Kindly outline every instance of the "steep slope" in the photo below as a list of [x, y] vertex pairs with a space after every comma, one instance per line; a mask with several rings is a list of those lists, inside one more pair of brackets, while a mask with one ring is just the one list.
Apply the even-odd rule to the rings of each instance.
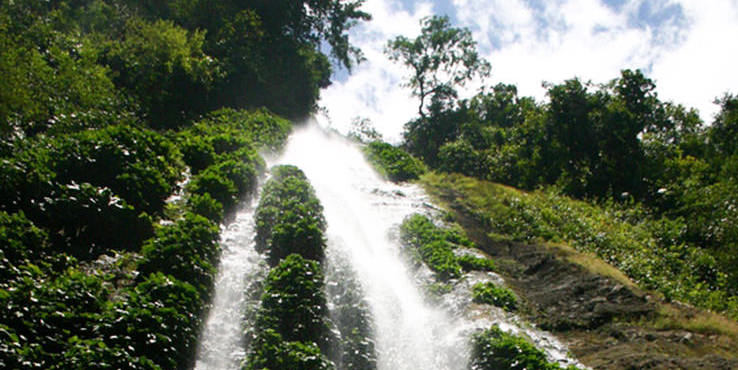
[[[602, 260], [593, 240], [570, 241], [560, 229], [548, 229], [542, 234], [544, 222], [525, 220], [520, 203], [528, 202], [527, 216], [554, 212], [565, 213], [564, 206], [575, 207], [574, 201], [560, 202], [561, 209], [557, 210], [542, 203], [531, 203], [536, 194], [523, 192], [491, 183], [454, 175], [425, 174], [421, 181], [429, 193], [448, 209], [455, 221], [462, 225], [478, 248], [495, 257], [500, 272], [522, 301], [522, 310], [533, 321], [566, 339], [573, 354], [586, 365], [596, 368], [656, 368], [660, 369], [687, 368], [731, 369], [738, 367], [738, 359], [734, 350], [738, 344], [738, 325], [730, 319], [674, 302], [670, 303], [656, 291], [642, 289], [643, 281], [634, 282], [620, 271]], [[613, 229], [609, 231], [597, 230], [598, 238], [636, 237]], [[601, 209], [603, 222], [613, 227], [625, 228], [624, 221], [606, 215]], [[608, 259], [617, 262], [622, 255], [636, 255], [636, 251], [611, 249]], [[559, 224], [564, 227], [576, 222], [588, 222], [592, 219], [580, 218]], [[516, 226], [515, 230], [499, 227], [503, 223]], [[591, 224], [582, 234], [595, 230]], [[639, 268], [653, 261], [645, 259]], [[627, 244], [640, 241], [629, 239]]]

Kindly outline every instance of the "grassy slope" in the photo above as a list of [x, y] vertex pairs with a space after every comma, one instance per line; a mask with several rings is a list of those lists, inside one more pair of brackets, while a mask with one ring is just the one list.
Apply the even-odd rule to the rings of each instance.
[[[718, 290], [711, 290], [694, 279], [695, 262], [703, 257], [699, 251], [679, 250], [675, 247], [664, 247], [660, 237], [663, 225], [641, 219], [637, 222], [629, 221], [627, 212], [611, 209], [572, 199], [551, 191], [524, 192], [510, 187], [453, 174], [426, 173], [419, 181], [433, 197], [440, 199], [445, 195], [453, 194], [455, 202], [480, 221], [490, 239], [502, 242], [515, 241], [540, 244], [559, 258], [581, 266], [598, 275], [603, 275], [630, 287], [637, 286], [665, 298], [679, 300], [699, 307], [725, 310], [728, 315], [736, 317], [735, 299]], [[657, 311], [657, 318], [640, 324], [660, 329], [682, 329], [703, 333], [721, 333], [733, 339], [738, 338], [738, 323], [719, 314], [690, 309], [686, 311], [665, 304]]]

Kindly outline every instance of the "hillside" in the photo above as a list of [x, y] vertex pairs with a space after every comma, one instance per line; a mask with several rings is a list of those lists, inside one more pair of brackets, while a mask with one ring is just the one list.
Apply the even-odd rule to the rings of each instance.
[[[738, 359], [734, 350], [738, 336], [738, 324], [730, 318], [672, 300], [660, 291], [670, 291], [671, 286], [654, 284], [653, 281], [667, 281], [675, 285], [689, 285], [669, 271], [662, 271], [660, 276], [654, 267], [665, 263], [663, 253], [638, 246], [657, 244], [652, 242], [653, 234], [645, 229], [646, 225], [626, 221], [617, 212], [549, 192], [538, 191], [529, 193], [504, 186], [457, 175], [445, 175], [428, 173], [419, 180], [429, 192], [451, 212], [451, 217], [462, 225], [479, 248], [493, 257], [508, 283], [522, 300], [522, 310], [534, 322], [566, 338], [575, 357], [592, 368], [701, 368], [730, 369], [738, 366]], [[653, 271], [655, 276], [644, 279], [643, 271]]]

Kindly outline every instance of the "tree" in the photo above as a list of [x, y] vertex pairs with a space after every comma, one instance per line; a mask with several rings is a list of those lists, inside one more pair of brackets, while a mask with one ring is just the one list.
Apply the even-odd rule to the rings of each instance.
[[449, 106], [457, 96], [456, 86], [462, 86], [476, 75], [483, 77], [489, 76], [490, 67], [489, 63], [480, 57], [476, 49], [476, 44], [467, 28], [452, 28], [448, 17], [433, 16], [424, 18], [420, 22], [422, 27], [421, 35], [412, 40], [402, 36], [389, 41], [384, 51], [392, 61], [399, 61], [411, 68], [412, 73], [406, 85], [413, 89], [413, 95], [420, 97], [418, 112], [422, 118], [426, 119], [426, 101], [429, 97], [433, 105]]

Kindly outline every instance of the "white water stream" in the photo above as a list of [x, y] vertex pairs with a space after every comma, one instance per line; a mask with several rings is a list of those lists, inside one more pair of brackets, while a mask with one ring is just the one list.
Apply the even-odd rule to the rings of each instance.
[[[236, 214], [236, 218], [221, 234], [221, 242], [222, 252], [215, 284], [213, 302], [200, 337], [195, 370], [221, 370], [240, 369], [240, 364], [245, 356], [244, 341], [244, 315], [252, 314], [259, 303], [258, 294], [260, 283], [266, 274], [267, 268], [264, 257], [254, 249], [254, 204], [249, 204]], [[254, 291], [254, 296], [247, 296], [248, 291]]]
[[[296, 130], [291, 136], [283, 154], [267, 160], [269, 165], [290, 164], [298, 166], [307, 176], [323, 206], [327, 222], [328, 264], [339, 262], [330, 260], [339, 255], [350, 264], [364, 293], [372, 316], [378, 370], [405, 370], [414, 369], [459, 370], [468, 368], [469, 336], [473, 330], [496, 324], [506, 331], [526, 334], [553, 359], [564, 365], [575, 363], [566, 357], [566, 347], [552, 336], [529, 326], [512, 315], [494, 307], [470, 304], [470, 285], [476, 281], [501, 279], [493, 274], [472, 274], [457, 284], [453, 292], [445, 295], [442, 301], [431, 304], [424, 297], [420, 286], [430, 274], [411, 271], [406, 267], [397, 238], [398, 226], [405, 217], [413, 213], [433, 214], [436, 210], [420, 187], [410, 184], [394, 184], [380, 178], [366, 161], [358, 147], [342, 137], [311, 124]], [[225, 246], [213, 306], [202, 337], [196, 370], [237, 369], [244, 354], [242, 339], [243, 332], [241, 315], [248, 300], [244, 298], [247, 280], [262, 271], [260, 256], [253, 251], [252, 209], [241, 212], [236, 221], [223, 235]]]

